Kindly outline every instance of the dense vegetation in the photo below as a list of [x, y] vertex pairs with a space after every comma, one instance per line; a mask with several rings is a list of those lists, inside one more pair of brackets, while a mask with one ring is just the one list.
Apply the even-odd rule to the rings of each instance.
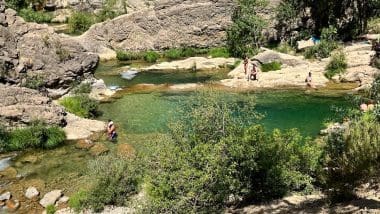
[[60, 100], [60, 104], [65, 107], [65, 109], [69, 112], [81, 117], [88, 118], [94, 118], [99, 115], [99, 112], [98, 107], [99, 103], [93, 99], [89, 98], [89, 96], [85, 94], [80, 94], [78, 95], [77, 95], [66, 97]]
[[331, 58], [329, 63], [326, 68], [326, 71], [325, 76], [330, 79], [334, 76], [345, 72], [347, 67], [347, 63], [345, 55], [342, 51], [337, 51], [339, 52], [334, 53]]
[[282, 65], [282, 63], [281, 62], [273, 61], [274, 62], [266, 63], [262, 64], [261, 66], [261, 70], [262, 72], [266, 72], [280, 70]]
[[26, 149], [31, 148], [36, 148], [51, 149], [56, 147], [60, 145], [64, 142], [65, 138], [65, 134], [61, 128], [56, 126], [48, 126], [44, 123], [40, 121], [35, 121], [25, 128], [20, 128], [12, 130], [7, 130], [0, 126], [0, 151], [17, 151]]

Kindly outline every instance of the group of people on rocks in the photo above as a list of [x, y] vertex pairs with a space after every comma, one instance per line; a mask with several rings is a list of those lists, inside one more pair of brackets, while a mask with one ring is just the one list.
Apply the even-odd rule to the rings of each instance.
[[[248, 83], [251, 79], [253, 81], [257, 80], [258, 82], [258, 71], [256, 63], [252, 62], [250, 66], [248, 57], [245, 57], [244, 62], [244, 70], [245, 78], [246, 76]], [[315, 87], [312, 80], [312, 74], [313, 73], [309, 72], [305, 80], [306, 85], [311, 88], [315, 88]]]

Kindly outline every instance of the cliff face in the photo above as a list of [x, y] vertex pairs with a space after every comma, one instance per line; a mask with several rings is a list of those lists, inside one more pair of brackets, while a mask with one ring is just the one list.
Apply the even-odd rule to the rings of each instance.
[[107, 49], [139, 50], [154, 49], [162, 49], [170, 47], [187, 46], [204, 47], [220, 45], [224, 43], [225, 37], [225, 30], [230, 25], [231, 21], [230, 17], [234, 6], [233, 0], [167, 0], [158, 2], [155, 7], [142, 10], [130, 14], [124, 15], [109, 21], [95, 25], [77, 40], [88, 50], [95, 52], [100, 53]]
[[98, 62], [98, 56], [87, 52], [79, 43], [70, 38], [64, 37], [54, 33], [53, 29], [45, 25], [25, 22], [22, 18], [17, 16], [15, 11], [11, 9], [5, 9], [5, 4], [3, 0], [0, 0], [0, 83], [8, 83], [21, 85], [30, 84], [36, 84], [50, 88], [68, 88], [73, 81], [91, 75]]

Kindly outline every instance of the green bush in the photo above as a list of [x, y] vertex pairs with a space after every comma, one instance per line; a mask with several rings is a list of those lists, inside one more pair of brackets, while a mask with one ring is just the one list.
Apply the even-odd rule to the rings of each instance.
[[68, 203], [69, 207], [73, 209], [76, 213], [79, 213], [84, 207], [85, 209], [85, 204], [88, 198], [88, 193], [85, 191], [81, 190], [77, 192], [70, 197]]
[[164, 55], [165, 57], [170, 60], [175, 60], [181, 58], [182, 58], [182, 53], [183, 55], [182, 49], [170, 49], [166, 51], [165, 50]]
[[6, 0], [5, 3], [6, 1], [6, 6], [13, 9], [17, 11], [21, 10], [22, 8], [26, 8], [28, 5], [28, 1], [24, 0]]
[[51, 149], [56, 147], [60, 145], [65, 141], [66, 137], [64, 131], [59, 127], [53, 126], [49, 127], [45, 124], [41, 122], [37, 121], [27, 127], [23, 128], [16, 129], [6, 134], [6, 138], [9, 138], [4, 140], [7, 143], [4, 145], [2, 145], [2, 149], [6, 151], [14, 151], [23, 150], [29, 148], [36, 148]]
[[329, 63], [326, 68], [326, 71], [325, 76], [329, 79], [330, 79], [335, 76], [335, 75], [340, 74], [345, 72], [347, 68], [347, 64], [345, 54], [341, 51], [338, 52], [332, 55], [332, 57]]
[[379, 172], [380, 160], [380, 139], [377, 134], [380, 133], [380, 124], [376, 121], [362, 117], [351, 122], [349, 126], [346, 130], [332, 133], [327, 137], [323, 162], [326, 169], [324, 172], [325, 190], [328, 195], [335, 201], [339, 201], [352, 198], [355, 196], [354, 189], [360, 185], [367, 182]]
[[67, 111], [81, 117], [88, 118], [93, 118], [99, 115], [99, 113], [100, 113], [98, 109], [99, 103], [96, 101], [92, 99], [87, 95], [74, 95], [76, 96], [66, 97], [61, 100], [60, 99], [60, 104], [65, 107]]
[[87, 94], [91, 92], [92, 88], [90, 83], [82, 83], [78, 85], [72, 89], [72, 93], [75, 94]]
[[290, 45], [289, 44], [289, 43], [284, 42], [282, 43], [277, 47], [274, 49], [277, 50], [279, 52], [287, 54], [294, 54], [296, 52], [295, 48]]
[[250, 100], [237, 104], [233, 97], [219, 97], [220, 95], [206, 93], [196, 96], [190, 105], [184, 108], [184, 118], [171, 126], [171, 137], [173, 142], [165, 140], [153, 149], [153, 159], [149, 162], [151, 166], [148, 193], [148, 204], [144, 212], [159, 213], [207, 213], [220, 212], [229, 198], [242, 198], [246, 200], [263, 200], [281, 197], [291, 191], [311, 191], [315, 175], [319, 169], [318, 160], [321, 150], [317, 145], [301, 137], [297, 131], [293, 130], [283, 133], [277, 130], [271, 134], [267, 134], [261, 125], [249, 125], [258, 119]]
[[324, 40], [319, 43], [318, 44], [306, 49], [304, 53], [304, 57], [307, 59], [316, 58], [326, 58], [330, 56], [332, 51], [338, 48], [339, 46], [337, 42], [333, 41], [326, 41]]
[[229, 58], [230, 56], [228, 49], [224, 47], [219, 47], [221, 48], [211, 48], [208, 53], [212, 58], [216, 58], [220, 57], [225, 58]]
[[147, 51], [144, 55], [144, 59], [145, 61], [150, 63], [154, 63], [160, 58], [160, 54], [156, 53], [158, 52], [151, 51]]
[[46, 213], [49, 214], [54, 214], [56, 211], [56, 209], [54, 205], [48, 205], [46, 208]]
[[40, 11], [34, 11], [33, 9], [29, 8], [24, 8], [26, 9], [21, 9], [18, 14], [19, 16], [23, 17], [25, 21], [29, 22], [44, 23], [50, 23], [53, 18], [52, 14]]
[[8, 143], [9, 141], [9, 137], [10, 139], [9, 133], [4, 126], [0, 125], [0, 152], [5, 152], [2, 150], [4, 150]]
[[141, 174], [142, 165], [135, 161], [137, 159], [130, 159], [128, 160], [110, 155], [106, 156], [102, 156], [89, 163], [90, 175], [96, 185], [89, 191], [86, 197], [85, 204], [97, 211], [103, 210], [104, 205], [110, 204], [122, 206], [126, 204], [130, 196], [134, 195], [138, 192]]
[[39, 89], [45, 85], [44, 77], [41, 75], [36, 75], [30, 76], [28, 74], [21, 85], [23, 87], [25, 87], [33, 89]]
[[84, 32], [88, 30], [91, 26], [91, 25], [95, 23], [95, 18], [93, 14], [84, 12], [76, 12], [72, 14], [68, 20], [68, 28], [70, 33], [79, 34]]
[[380, 32], [380, 17], [375, 18], [371, 19], [368, 23], [368, 32], [374, 34], [379, 34]]
[[267, 72], [272, 71], [281, 70], [282, 63], [281, 62], [273, 61], [274, 62], [266, 63], [262, 64], [261, 67], [261, 71], [263, 72]]
[[134, 52], [119, 50], [116, 51], [117, 57], [117, 59], [121, 61], [135, 60], [139, 60], [144, 58], [144, 54], [140, 52]]

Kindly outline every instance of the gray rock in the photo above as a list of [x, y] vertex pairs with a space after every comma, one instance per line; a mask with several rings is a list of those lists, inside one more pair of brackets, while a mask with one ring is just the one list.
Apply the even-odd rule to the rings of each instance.
[[44, 195], [44, 196], [40, 201], [39, 203], [44, 207], [46, 208], [46, 207], [50, 205], [54, 205], [57, 200], [62, 196], [62, 190], [54, 190], [50, 192]]
[[39, 194], [38, 190], [34, 187], [30, 187], [26, 190], [25, 195], [25, 197], [29, 199], [32, 199], [38, 196]]
[[2, 201], [9, 200], [11, 197], [11, 193], [10, 192], [6, 192], [0, 195], [0, 201]]
[[53, 104], [51, 98], [41, 95], [38, 91], [26, 88], [19, 87], [13, 86], [7, 86], [0, 84], [0, 124], [11, 126], [24, 126], [28, 124], [37, 119], [45, 121], [49, 125], [65, 125], [65, 112], [63, 108], [55, 104]]
[[59, 199], [57, 202], [57, 206], [59, 204], [64, 204], [68, 203], [69, 199], [69, 197], [67, 196], [63, 196], [60, 198]]

